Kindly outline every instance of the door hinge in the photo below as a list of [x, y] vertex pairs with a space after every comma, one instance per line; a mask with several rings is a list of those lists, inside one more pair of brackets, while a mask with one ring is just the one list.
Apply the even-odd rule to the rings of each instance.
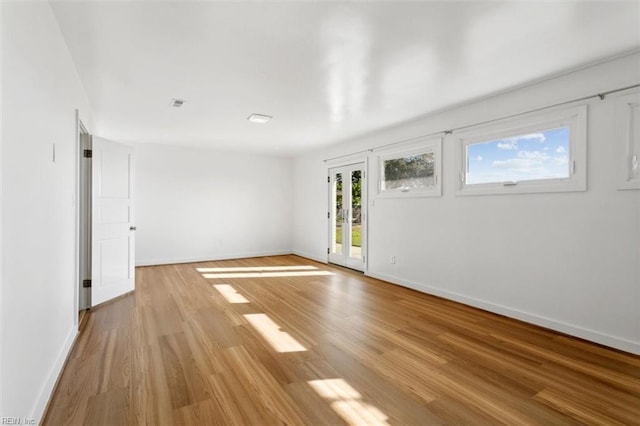
[[327, 254], [330, 254], [330, 248], [327, 248]]
[[330, 176], [327, 177], [327, 182], [330, 183]]
[[84, 288], [88, 288], [92, 287], [92, 283], [91, 279], [84, 279], [82, 282], [83, 289]]
[[330, 212], [327, 213], [327, 218], [330, 219]]
[[362, 259], [363, 265], [365, 262], [365, 258], [367, 257], [363, 256], [362, 255]]
[[83, 150], [83, 157], [86, 158], [92, 158], [92, 150], [88, 149], [84, 149], [86, 150]]

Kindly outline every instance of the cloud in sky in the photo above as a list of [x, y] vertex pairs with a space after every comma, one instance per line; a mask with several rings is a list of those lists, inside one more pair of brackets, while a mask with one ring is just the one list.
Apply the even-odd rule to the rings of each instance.
[[558, 146], [556, 149], [556, 153], [566, 153], [566, 148], [565, 150], [564, 146]]
[[529, 134], [520, 136], [514, 139], [521, 140], [534, 140], [540, 143], [544, 143], [546, 140], [546, 136], [542, 133], [531, 133], [533, 134]]
[[559, 165], [559, 166], [568, 164], [569, 160], [567, 156], [565, 155], [566, 156], [562, 156], [554, 157], [553, 162], [554, 160], [554, 164]]
[[514, 150], [518, 148], [518, 142], [536, 141], [543, 144], [546, 140], [546, 136], [542, 133], [532, 133], [509, 138], [502, 139], [497, 145], [497, 148], [503, 150]]
[[493, 168], [509, 170], [513, 172], [524, 173], [532, 173], [540, 170], [541, 171], [545, 169], [545, 164], [547, 164], [550, 159], [549, 155], [541, 151], [532, 151], [522, 150], [517, 152], [517, 157], [503, 160], [495, 160], [491, 163]]
[[537, 160], [525, 158], [513, 158], [505, 160], [497, 160], [493, 161], [492, 166], [493, 168], [508, 169], [513, 171], [524, 172], [529, 172], [533, 169], [541, 167], [542, 163]]
[[521, 150], [523, 151], [518, 151], [517, 156], [518, 158], [535, 160], [536, 161], [541, 162], [545, 161], [549, 159], [549, 155], [543, 152], [539, 151], [531, 151]]
[[[549, 175], [549, 167], [558, 166], [564, 166], [568, 164], [569, 160], [566, 155], [562, 156], [551, 157], [545, 153], [540, 151], [518, 151], [516, 158], [511, 158], [503, 160], [494, 160], [491, 164], [492, 169], [498, 169], [521, 174], [538, 175], [540, 178]], [[564, 172], [556, 173], [560, 177], [564, 177]]]
[[517, 144], [517, 140], [505, 140], [505, 141], [497, 143], [497, 148], [501, 150], [514, 150], [518, 148]]
[[474, 159], [477, 161], [482, 161], [483, 159], [483, 157], [479, 155]]

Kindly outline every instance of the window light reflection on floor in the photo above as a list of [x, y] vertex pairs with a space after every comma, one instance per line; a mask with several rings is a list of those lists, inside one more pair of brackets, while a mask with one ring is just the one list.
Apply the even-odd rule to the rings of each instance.
[[350, 425], [388, 425], [388, 417], [377, 408], [371, 405], [361, 401], [361, 395], [343, 379], [326, 379], [322, 380], [314, 380], [307, 382], [318, 394], [324, 398], [332, 401], [330, 404], [331, 408]]
[[278, 325], [267, 315], [263, 313], [259, 313], [257, 314], [247, 314], [243, 315], [254, 328], [277, 352], [297, 352], [306, 351], [307, 349], [286, 332], [282, 331]]
[[343, 379], [326, 379], [324, 380], [317, 380], [309, 381], [308, 383], [321, 397], [328, 399], [360, 399], [361, 395]]
[[254, 267], [226, 267], [196, 268], [197, 271], [203, 273], [235, 272], [254, 272], [277, 271], [290, 271], [313, 270], [317, 270], [318, 268], [313, 266], [301, 265], [296, 266], [276, 266]]
[[381, 425], [390, 425], [387, 421], [388, 417], [377, 408], [369, 404], [356, 400], [343, 400], [332, 402], [330, 405], [332, 409], [350, 425], [360, 425], [364, 426]]
[[232, 285], [226, 284], [217, 284], [212, 286], [230, 303], [235, 304], [239, 304], [250, 303], [242, 294], [238, 293], [236, 289]]
[[203, 273], [202, 276], [208, 279], [219, 279], [242, 278], [272, 278], [287, 277], [310, 276], [323, 276], [336, 275], [328, 271], [316, 270], [318, 271], [293, 271], [271, 272], [253, 272], [219, 273]]

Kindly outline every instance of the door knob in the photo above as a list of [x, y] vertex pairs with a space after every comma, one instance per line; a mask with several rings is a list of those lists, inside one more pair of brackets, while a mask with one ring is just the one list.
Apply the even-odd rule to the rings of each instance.
[[130, 226], [130, 231], [134, 231], [138, 228], [136, 226]]

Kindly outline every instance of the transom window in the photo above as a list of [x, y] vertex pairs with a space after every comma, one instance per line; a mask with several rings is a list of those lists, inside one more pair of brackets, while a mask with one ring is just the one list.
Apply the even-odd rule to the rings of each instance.
[[552, 111], [542, 114], [534, 114], [515, 120], [507, 120], [488, 126], [466, 130], [458, 135], [457, 150], [459, 173], [458, 195], [580, 191], [586, 190], [586, 106]]
[[441, 167], [441, 140], [436, 138], [431, 140], [418, 141], [402, 148], [384, 152], [379, 156], [379, 195], [386, 196], [420, 196], [441, 195], [441, 188], [439, 179]]
[[418, 154], [410, 155], [399, 158], [388, 159], [383, 161], [383, 170], [382, 191], [397, 189], [404, 191], [411, 189], [419, 189], [434, 185], [435, 181], [434, 174], [434, 170], [435, 160], [433, 152], [426, 152]]
[[548, 179], [565, 179], [570, 177], [569, 159], [570, 147], [570, 127], [565, 127], [482, 142], [467, 144], [467, 173], [465, 174], [466, 184], [517, 182]]

